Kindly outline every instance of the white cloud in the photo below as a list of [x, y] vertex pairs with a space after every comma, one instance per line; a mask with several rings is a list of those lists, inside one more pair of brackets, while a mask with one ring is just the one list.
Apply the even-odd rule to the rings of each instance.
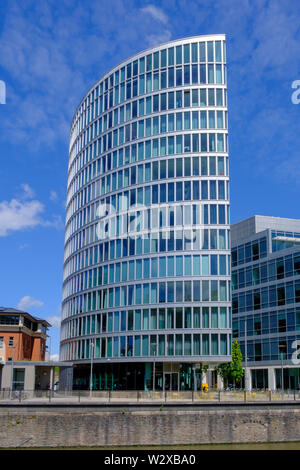
[[59, 354], [53, 354], [50, 356], [50, 360], [52, 361], [56, 361], [55, 362], [59, 361]]
[[58, 230], [64, 230], [65, 226], [61, 216], [59, 215], [54, 215], [52, 220], [45, 221], [40, 224], [46, 227], [53, 227], [57, 229]]
[[59, 316], [51, 316], [47, 318], [47, 320], [51, 325], [52, 327], [57, 328], [59, 329], [60, 327], [61, 321], [61, 317]]
[[50, 191], [50, 195], [49, 197], [51, 201], [56, 201], [58, 200], [58, 196], [56, 192], [57, 191], [52, 190]]
[[[33, 7], [31, 14], [26, 15], [26, 6], [14, 2], [8, 7], [0, 33], [1, 65], [7, 71], [12, 80], [8, 83], [8, 101], [13, 104], [1, 127], [1, 137], [6, 140], [13, 140], [28, 145], [32, 151], [40, 149], [41, 145], [51, 145], [58, 139], [65, 140], [69, 130], [69, 123], [73, 112], [78, 100], [77, 93], [72, 93], [68, 84], [72, 79], [74, 87], [80, 97], [85, 88], [82, 71], [73, 72], [73, 62], [75, 54], [70, 51], [70, 44], [82, 42], [78, 27], [72, 30], [73, 36], [71, 42], [65, 33], [69, 26], [66, 22], [67, 14], [65, 2], [61, 1], [63, 5], [48, 12], [37, 5]], [[64, 101], [63, 106], [57, 107], [57, 103]], [[34, 131], [35, 139], [29, 138]], [[42, 16], [43, 22], [37, 21]], [[75, 15], [73, 8], [71, 16]], [[46, 24], [52, 25], [49, 29]]]
[[164, 12], [163, 10], [155, 6], [150, 4], [145, 7], [141, 9], [142, 12], [148, 14], [154, 18], [155, 19], [165, 24], [169, 23], [168, 22], [168, 17]]
[[30, 296], [24, 296], [19, 302], [17, 306], [18, 309], [26, 311], [27, 310], [34, 307], [40, 308], [43, 307], [44, 303], [41, 301]]
[[[9, 201], [4, 201], [0, 202], [0, 236], [6, 236], [12, 232], [33, 228], [37, 226], [52, 227], [56, 228], [58, 230], [64, 229], [64, 224], [61, 215], [53, 215], [51, 220], [45, 220], [40, 216], [45, 210], [44, 205], [39, 201], [35, 199], [33, 200], [28, 200], [34, 198], [34, 191], [28, 184], [24, 183], [21, 186], [23, 192], [20, 196]], [[57, 195], [55, 191], [51, 191], [50, 196], [54, 200]]]
[[[37, 2], [18, 2], [12, 0], [7, 8], [0, 34], [1, 66], [7, 73], [9, 77], [7, 96], [8, 104], [13, 104], [1, 124], [0, 140], [21, 143], [35, 153], [44, 148], [53, 148], [57, 142], [67, 143], [71, 119], [78, 104], [89, 87], [104, 73], [126, 58], [158, 42], [165, 29], [171, 30], [169, 18], [170, 13], [151, 3], [137, 7], [134, 2], [125, 2], [121, 0], [114, 0], [112, 8], [108, 7], [108, 2], [75, 2], [70, 10], [70, 0], [62, 0], [54, 5], [53, 1]], [[31, 5], [29, 13], [27, 3]], [[169, 40], [169, 34], [164, 40]]]
[[169, 41], [170, 40], [172, 35], [171, 31], [167, 30], [166, 30], [161, 33], [155, 34], [151, 34], [146, 36], [146, 39], [150, 47], [154, 47], [156, 45], [162, 44]]
[[22, 184], [21, 183], [21, 188], [23, 191], [22, 198], [27, 199], [33, 199], [35, 195], [34, 190], [26, 183]]
[[45, 210], [43, 204], [36, 200], [28, 201], [22, 201], [15, 199], [10, 200], [12, 201], [6, 201], [0, 202], [0, 236], [7, 236], [10, 232], [22, 230], [35, 227], [41, 224], [40, 214]]
[[[147, 15], [147, 20], [148, 26], [144, 34], [148, 46], [153, 47], [156, 45], [164, 43], [170, 40], [172, 35], [171, 31], [164, 27], [169, 23], [169, 19], [162, 9], [150, 4], [140, 9], [140, 13]], [[157, 21], [153, 24], [153, 19]]]

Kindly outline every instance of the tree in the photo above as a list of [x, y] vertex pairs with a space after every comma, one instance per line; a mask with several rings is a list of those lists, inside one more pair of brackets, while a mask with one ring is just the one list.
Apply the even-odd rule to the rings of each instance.
[[242, 355], [237, 339], [232, 344], [232, 361], [227, 363], [220, 364], [215, 367], [215, 370], [218, 375], [221, 376], [224, 381], [228, 383], [234, 383], [234, 388], [238, 382], [239, 384], [244, 374], [244, 371], [242, 365]]

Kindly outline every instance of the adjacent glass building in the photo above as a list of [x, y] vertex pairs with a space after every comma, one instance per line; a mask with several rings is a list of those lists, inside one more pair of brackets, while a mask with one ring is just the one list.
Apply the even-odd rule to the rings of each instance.
[[229, 361], [231, 357], [231, 308], [229, 218], [229, 185], [227, 120], [226, 55], [224, 35], [194, 37], [170, 42], [135, 55], [108, 72], [89, 91], [76, 110], [71, 127], [69, 156], [60, 359], [74, 362], [74, 387], [88, 388], [92, 363], [93, 389], [199, 389], [202, 365]]
[[298, 354], [300, 347], [300, 220], [259, 216], [254, 216], [231, 226], [232, 256], [232, 302], [233, 324], [233, 338], [238, 339], [246, 368], [246, 384], [247, 388], [292, 389], [298, 389], [300, 382], [300, 361]]

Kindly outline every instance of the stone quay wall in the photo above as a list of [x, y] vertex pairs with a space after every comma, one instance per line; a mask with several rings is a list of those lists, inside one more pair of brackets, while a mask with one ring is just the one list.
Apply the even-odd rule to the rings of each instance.
[[16, 407], [0, 408], [0, 448], [35, 447], [138, 446], [149, 446], [201, 444], [235, 443], [276, 442], [300, 441], [300, 407], [259, 407], [234, 409], [221, 407], [194, 409], [157, 409], [153, 410], [145, 409], [132, 409], [128, 408], [112, 410], [78, 407], [45, 408], [39, 407]]

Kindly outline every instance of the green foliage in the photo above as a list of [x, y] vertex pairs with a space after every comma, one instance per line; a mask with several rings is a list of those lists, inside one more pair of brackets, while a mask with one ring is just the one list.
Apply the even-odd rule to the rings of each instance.
[[209, 365], [202, 365], [201, 363], [199, 370], [202, 375], [204, 373], [205, 374], [209, 368]]
[[242, 365], [242, 356], [237, 339], [232, 344], [232, 361], [227, 363], [220, 364], [215, 367], [215, 370], [218, 375], [221, 376], [224, 381], [228, 383], [230, 382], [236, 384], [240, 382], [244, 374], [244, 371]]
[[197, 368], [197, 372], [200, 373], [201, 380], [201, 384], [202, 384], [203, 374], [205, 374], [209, 368], [209, 365], [204, 365], [201, 363], [199, 368]]

